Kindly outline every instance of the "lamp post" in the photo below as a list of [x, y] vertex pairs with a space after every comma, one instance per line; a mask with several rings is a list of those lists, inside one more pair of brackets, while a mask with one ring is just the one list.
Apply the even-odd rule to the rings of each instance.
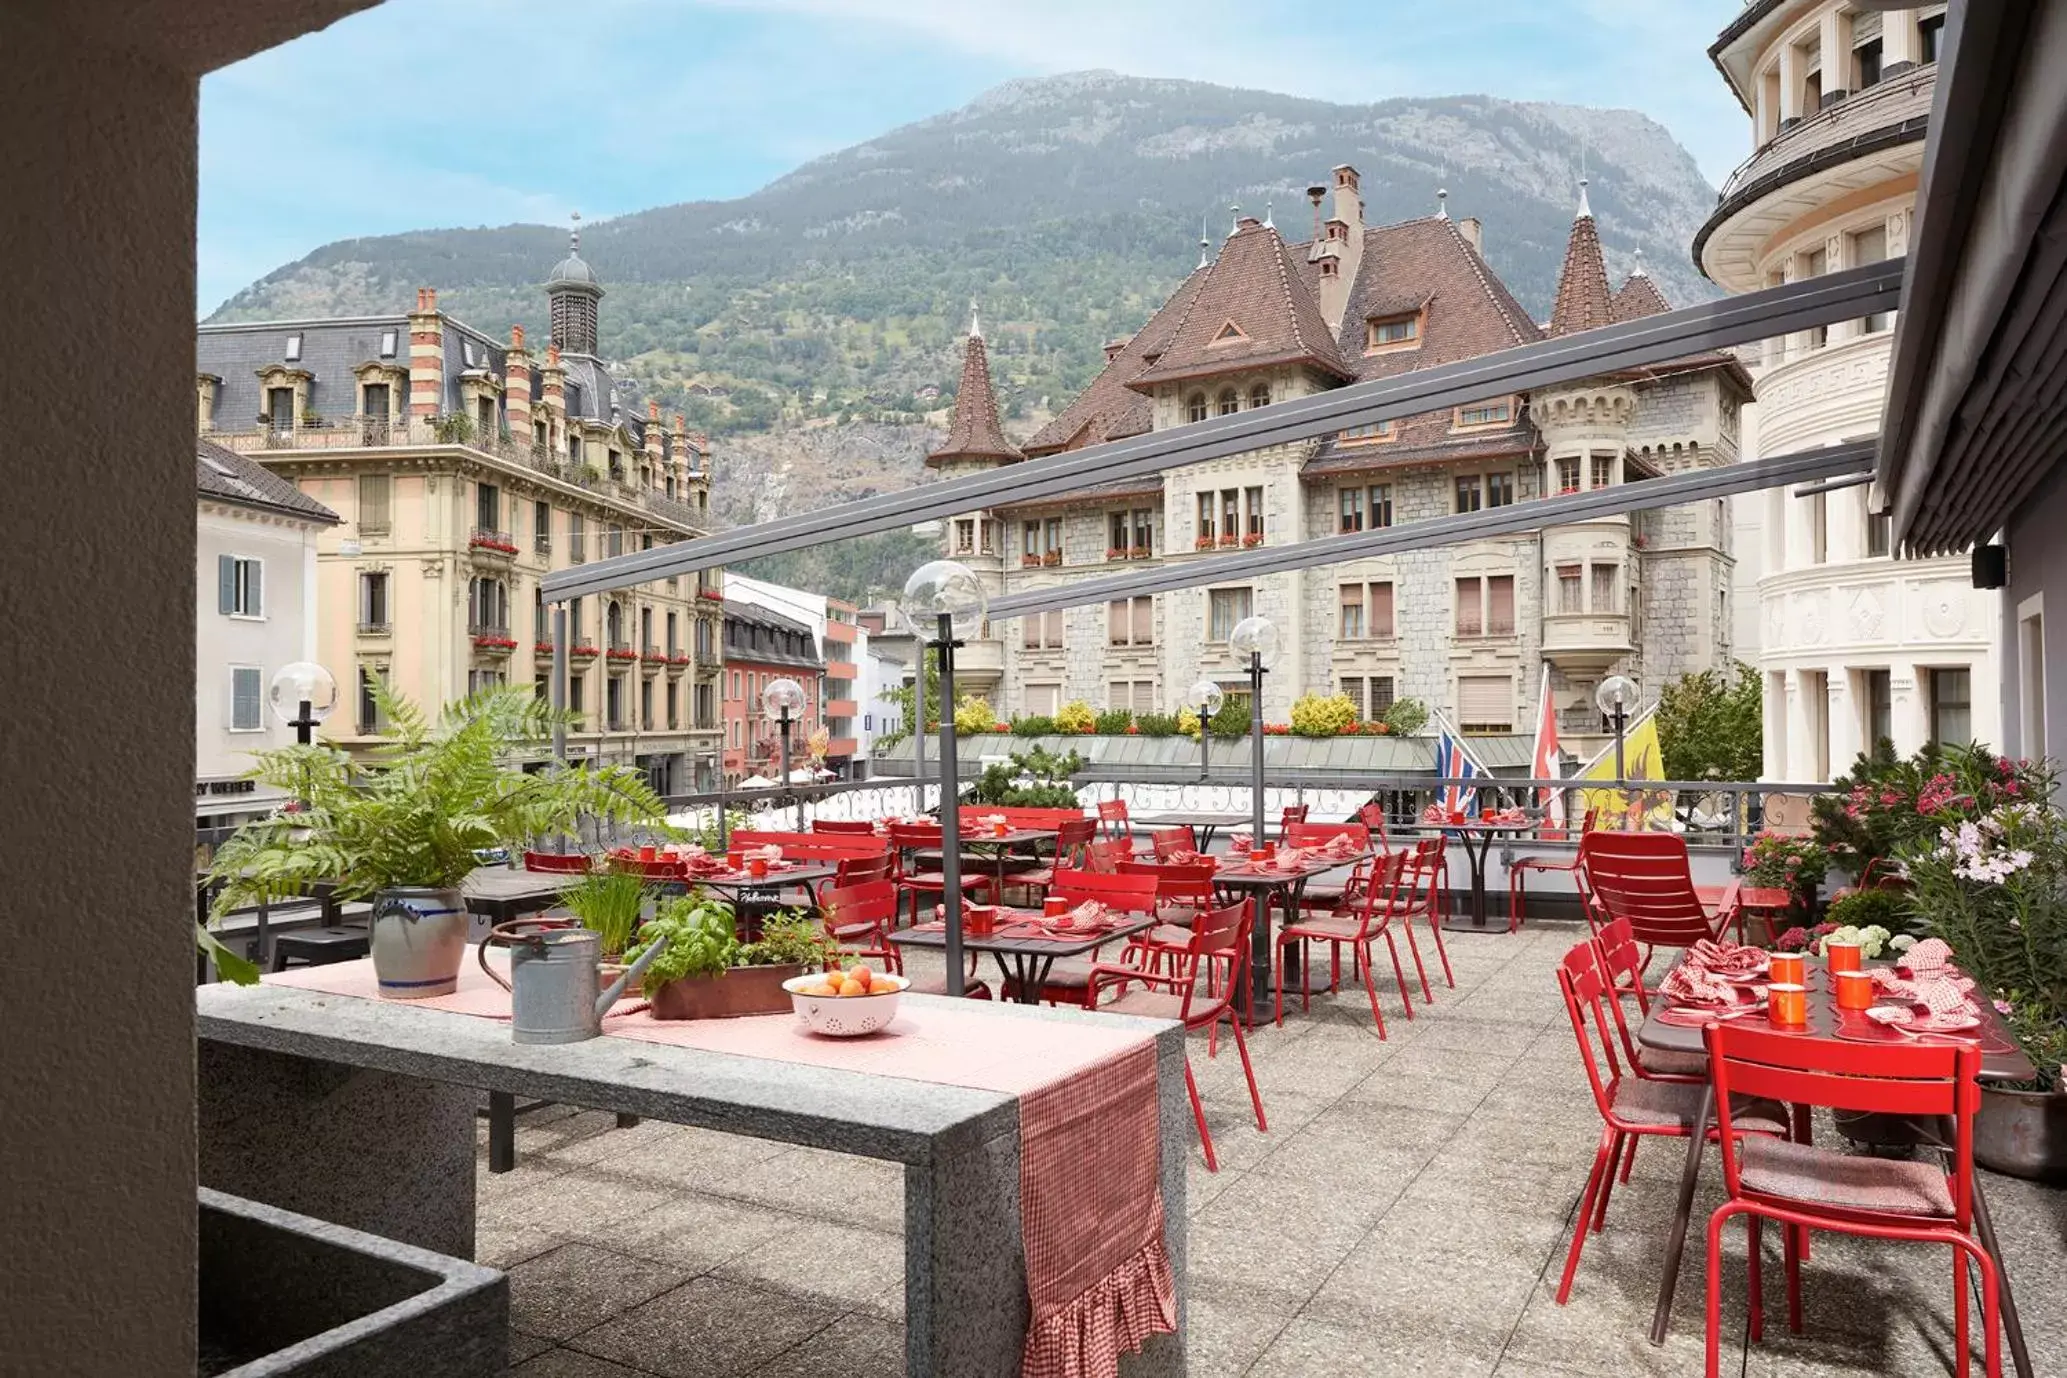
[[336, 706], [338, 690], [334, 678], [326, 668], [314, 662], [298, 661], [282, 667], [272, 678], [269, 688], [269, 702], [274, 713], [286, 724], [295, 729], [297, 744], [310, 745], [314, 728], [329, 716]]
[[1207, 727], [1224, 704], [1224, 694], [1218, 684], [1203, 678], [1193, 684], [1188, 692], [1189, 701], [1198, 707], [1201, 736], [1201, 783], [1208, 783], [1210, 771], [1209, 746], [1210, 734]]
[[[1250, 680], [1252, 756], [1252, 846], [1261, 846], [1265, 840], [1265, 781], [1263, 689], [1263, 677], [1277, 656], [1280, 638], [1274, 625], [1267, 618], [1252, 616], [1237, 624], [1230, 635], [1229, 644], [1234, 653], [1247, 659]], [[1202, 722], [1202, 740], [1207, 726]]]
[[[923, 685], [925, 639], [931, 638], [939, 658], [940, 680], [939, 698], [941, 790], [939, 815], [942, 833], [942, 888], [945, 923], [946, 990], [952, 998], [964, 994], [957, 747], [954, 718], [953, 650], [981, 630], [987, 604], [981, 581], [968, 566], [944, 559], [923, 565], [910, 576], [904, 588], [906, 613], [921, 641], [919, 674]], [[923, 735], [923, 720], [916, 728]]]
[[[805, 698], [803, 688], [794, 680], [783, 676], [772, 681], [764, 689], [762, 699], [764, 713], [778, 723], [780, 772], [783, 789], [791, 789], [791, 738], [795, 716], [801, 711]], [[796, 799], [797, 831], [805, 831], [805, 802], [800, 794]]]
[[1598, 710], [1613, 720], [1615, 741], [1615, 774], [1617, 790], [1623, 789], [1625, 772], [1624, 745], [1628, 706], [1634, 702], [1638, 693], [1638, 686], [1626, 676], [1616, 675], [1604, 679], [1597, 688], [1595, 699]]

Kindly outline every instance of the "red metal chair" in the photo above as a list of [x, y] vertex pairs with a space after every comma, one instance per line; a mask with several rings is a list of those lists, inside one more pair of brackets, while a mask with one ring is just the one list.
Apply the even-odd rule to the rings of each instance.
[[[1372, 974], [1372, 947], [1380, 937], [1386, 942], [1407, 1017], [1413, 1019], [1411, 1001], [1391, 926], [1393, 919], [1410, 911], [1411, 900], [1405, 877], [1410, 857], [1403, 851], [1375, 858], [1360, 890], [1354, 893], [1344, 907], [1331, 914], [1306, 916], [1283, 926], [1278, 936], [1274, 1005], [1275, 1022], [1282, 1026], [1286, 948], [1292, 944], [1329, 943], [1331, 969], [1339, 986], [1341, 948], [1351, 948], [1354, 972], [1363, 980], [1380, 1038], [1387, 1037]], [[1309, 1007], [1309, 994], [1302, 985], [1301, 1009]]]
[[[1569, 856], [1558, 854], [1526, 855], [1508, 861], [1510, 932], [1518, 931], [1523, 922], [1525, 897], [1525, 877], [1527, 872], [1577, 874], [1579, 867], [1579, 859], [1576, 851]], [[1581, 837], [1593, 831], [1598, 815], [1598, 807], [1588, 807], [1578, 830]], [[1540, 840], [1563, 840], [1564, 834], [1546, 834]]]
[[[900, 909], [906, 896], [910, 898], [914, 923], [919, 921], [921, 907], [929, 897], [944, 896], [945, 881], [944, 872], [918, 869], [910, 860], [911, 853], [926, 849], [940, 850], [944, 834], [939, 824], [900, 823], [889, 825], [889, 850], [893, 859], [891, 877], [898, 886]], [[981, 893], [995, 899], [995, 876], [987, 873], [965, 869], [960, 877], [960, 888], [966, 893]]]
[[[880, 960], [890, 972], [903, 974], [902, 952], [888, 937], [900, 911], [900, 898], [895, 881], [877, 879], [850, 887], [828, 891], [820, 902], [820, 921], [838, 956]], [[969, 952], [964, 991], [969, 998], [992, 999], [988, 985], [975, 978], [979, 953]], [[946, 994], [945, 976], [914, 979], [909, 988], [919, 993]]]
[[1359, 808], [1357, 818], [1378, 840], [1379, 850], [1390, 850], [1387, 816], [1384, 806], [1376, 802], [1368, 802]]
[[1097, 807], [1097, 826], [1102, 838], [1123, 844], [1131, 855], [1133, 846], [1128, 806], [1124, 799], [1113, 799], [1100, 802]]
[[1082, 869], [1085, 864], [1087, 850], [1095, 836], [1098, 825], [1093, 819], [1077, 817], [1062, 823], [1058, 826], [1054, 853], [1047, 863], [1007, 875], [1005, 882], [1006, 887], [1016, 889], [1023, 888], [1029, 892], [1045, 889], [1051, 882], [1058, 869]]
[[[1701, 1108], [1702, 1088], [1696, 1083], [1624, 1075], [1602, 1008], [1602, 998], [1615, 999], [1592, 941], [1576, 944], [1561, 961], [1557, 978], [1595, 1103], [1604, 1123], [1596, 1155], [1574, 1223], [1572, 1242], [1555, 1299], [1560, 1306], [1568, 1301], [1586, 1235], [1602, 1231], [1620, 1156], [1644, 1136], [1685, 1140], [1692, 1135]], [[1707, 1129], [1711, 1138], [1748, 1134], [1784, 1137], [1789, 1130], [1786, 1109], [1766, 1101], [1740, 1107], [1734, 1126], [1726, 1120]]]
[[[1073, 907], [1092, 900], [1118, 912], [1153, 916], [1156, 911], [1156, 877], [1087, 871], [1059, 870], [1048, 888], [1048, 898], [1061, 899]], [[1094, 949], [1090, 958], [1064, 958], [1053, 961], [1042, 985], [1041, 1000], [1050, 1003], [1065, 1003], [1089, 1007], [1094, 998], [1090, 986], [1090, 975], [1097, 962], [1098, 949]]]
[[1121, 861], [1118, 874], [1153, 877], [1156, 887], [1156, 927], [1131, 938], [1129, 943], [1148, 950], [1146, 955], [1152, 967], [1170, 952], [1181, 952], [1189, 943], [1197, 915], [1214, 907], [1215, 897], [1213, 879], [1216, 869], [1212, 861], [1191, 864]]
[[1083, 869], [1101, 874], [1116, 874], [1120, 862], [1132, 858], [1121, 844], [1102, 839], [1090, 842], [1086, 847]]
[[1279, 827], [1280, 837], [1293, 825], [1307, 822], [1310, 805], [1305, 804], [1285, 805], [1281, 812]]
[[[1146, 973], [1124, 965], [1095, 967], [1088, 1005], [1108, 1012], [1180, 1020], [1188, 1032], [1206, 1029], [1217, 1045], [1218, 1025], [1224, 1018], [1231, 1029], [1246, 1078], [1259, 1131], [1268, 1132], [1267, 1121], [1238, 1016], [1233, 1009], [1233, 994], [1242, 988], [1249, 958], [1253, 902], [1245, 899], [1238, 904], [1201, 913], [1174, 973]], [[1186, 1065], [1187, 1087], [1208, 1170], [1217, 1172], [1217, 1161], [1187, 1052]], [[1150, 988], [1127, 991], [1100, 1007], [1097, 995], [1107, 983], [1123, 985], [1138, 983]]]
[[[1370, 846], [1370, 830], [1360, 822], [1329, 824], [1295, 823], [1286, 825], [1281, 842], [1289, 847], [1312, 848], [1325, 846], [1346, 833], [1360, 848], [1368, 850]], [[1355, 877], [1354, 873], [1349, 880], [1314, 880], [1301, 888], [1299, 908], [1331, 913], [1343, 907]]]
[[1705, 1033], [1714, 1080], [1720, 1131], [1727, 1146], [1743, 1118], [1731, 1105], [1732, 1093], [1778, 1098], [1801, 1105], [1931, 1120], [1950, 1126], [1951, 1172], [1938, 1163], [1852, 1156], [1800, 1143], [1746, 1136], [1737, 1150], [1722, 1151], [1728, 1201], [1710, 1217], [1707, 1237], [1706, 1378], [1718, 1378], [1720, 1311], [1720, 1252], [1722, 1229], [1734, 1215], [1748, 1214], [1750, 1338], [1762, 1339], [1763, 1313], [1760, 1268], [1760, 1220], [1783, 1223], [1790, 1330], [1802, 1330], [1799, 1233], [1818, 1228], [1864, 1237], [1949, 1245], [1954, 1251], [1955, 1374], [1969, 1373], [1968, 1259], [1981, 1270], [1986, 1374], [1994, 1378], [2002, 1372], [1998, 1345], [1999, 1281], [1994, 1260], [1974, 1236], [1973, 1122], [1979, 1106], [1979, 1049], [1973, 1045], [1851, 1044], [1715, 1023]]
[[837, 862], [835, 875], [819, 883], [813, 899], [822, 907], [828, 892], [846, 889], [877, 880], [892, 881], [892, 859], [886, 851], [880, 856], [843, 858]]
[[874, 836], [874, 824], [866, 820], [845, 820], [813, 819], [811, 829], [813, 833]]
[[1635, 940], [1646, 946], [1645, 966], [1656, 947], [1685, 948], [1699, 940], [1720, 938], [1735, 915], [1734, 889], [1726, 895], [1712, 916], [1693, 885], [1685, 840], [1675, 833], [1596, 830], [1582, 836], [1578, 854], [1579, 875], [1598, 923], [1626, 917]]
[[1406, 873], [1413, 883], [1407, 911], [1401, 915], [1401, 926], [1406, 934], [1426, 1003], [1433, 1004], [1433, 994], [1414, 933], [1414, 919], [1425, 919], [1431, 932], [1447, 984], [1454, 989], [1456, 985], [1443, 938], [1443, 888], [1447, 879], [1447, 837], [1439, 833], [1432, 837], [1418, 839], [1411, 849], [1402, 849], [1408, 860]]
[[591, 859], [584, 853], [559, 854], [525, 850], [524, 855], [524, 866], [529, 870], [543, 873], [560, 874], [586, 874], [591, 868]]
[[1158, 861], [1167, 861], [1180, 853], [1197, 854], [1199, 850], [1194, 830], [1189, 826], [1178, 826], [1151, 831], [1150, 838], [1153, 853]]
[[1639, 1024], [1648, 1014], [1651, 995], [1642, 982], [1643, 959], [1628, 919], [1616, 919], [1600, 927], [1592, 940], [1614, 999], [1610, 1007], [1613, 1012], [1622, 1049], [1632, 1071], [1640, 1076], [1670, 1081], [1691, 1081], [1698, 1084], [1707, 1081], [1707, 1060], [1704, 1055], [1677, 1053], [1639, 1047], [1630, 1034], [1623, 1002], [1634, 1000]]

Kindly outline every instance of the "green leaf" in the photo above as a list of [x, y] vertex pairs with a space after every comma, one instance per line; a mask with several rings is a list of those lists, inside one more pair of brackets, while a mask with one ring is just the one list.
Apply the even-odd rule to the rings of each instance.
[[209, 956], [219, 977], [239, 985], [252, 985], [259, 983], [261, 972], [257, 965], [231, 950], [203, 925], [195, 923], [195, 937], [197, 949]]

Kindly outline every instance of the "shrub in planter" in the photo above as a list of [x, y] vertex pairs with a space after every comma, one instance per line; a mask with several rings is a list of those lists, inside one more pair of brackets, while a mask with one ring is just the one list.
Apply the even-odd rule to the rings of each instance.
[[1900, 935], [1912, 932], [1911, 906], [1908, 896], [1903, 892], [1881, 889], [1854, 890], [1834, 900], [1827, 908], [1826, 916], [1829, 921], [1840, 926], [1861, 929], [1877, 926], [1892, 935]]
[[1382, 720], [1389, 733], [1393, 735], [1411, 736], [1419, 732], [1426, 724], [1429, 717], [1429, 710], [1420, 700], [1411, 698], [1397, 699], [1387, 707]]
[[1140, 735], [1161, 738], [1176, 735], [1179, 730], [1178, 718], [1166, 713], [1152, 712], [1140, 714], [1135, 717], [1134, 724]]
[[1121, 709], [1112, 709], [1097, 714], [1094, 729], [1096, 733], [1108, 735], [1125, 734], [1136, 723], [1132, 711]]
[[1346, 694], [1322, 695], [1308, 693], [1294, 701], [1291, 711], [1290, 729], [1293, 733], [1305, 737], [1323, 737], [1336, 736], [1354, 728], [1358, 716], [1355, 704]]
[[963, 695], [958, 700], [954, 714], [955, 727], [959, 734], [972, 735], [989, 732], [996, 721], [994, 712], [987, 700], [975, 695]]
[[1055, 718], [1045, 715], [1034, 715], [1015, 720], [1011, 726], [1012, 735], [1030, 738], [1056, 734]]
[[1195, 708], [1185, 707], [1180, 710], [1174, 719], [1175, 731], [1180, 734], [1197, 740], [1201, 734], [1201, 726], [1199, 714]]
[[1230, 697], [1225, 700], [1220, 710], [1213, 715], [1210, 725], [1211, 731], [1216, 740], [1237, 740], [1249, 734], [1251, 713], [1247, 700]]
[[1829, 864], [1828, 856], [1813, 839], [1764, 831], [1757, 836], [1742, 856], [1744, 882], [1748, 885], [1787, 890], [1795, 896], [1798, 903], [1806, 905], [1826, 874]]
[[1080, 735], [1090, 733], [1096, 726], [1097, 713], [1084, 701], [1072, 701], [1063, 705], [1054, 717], [1054, 727], [1059, 734]]

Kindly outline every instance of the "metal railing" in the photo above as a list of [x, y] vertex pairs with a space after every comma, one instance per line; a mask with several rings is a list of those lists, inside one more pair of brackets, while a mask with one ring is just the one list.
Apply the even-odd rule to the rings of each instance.
[[1929, 63], [1899, 73], [1812, 114], [1806, 115], [1759, 147], [1724, 179], [1716, 203], [1727, 203], [1740, 189], [1772, 170], [1794, 162], [1869, 130], [1886, 127], [1929, 114], [1937, 64]]

